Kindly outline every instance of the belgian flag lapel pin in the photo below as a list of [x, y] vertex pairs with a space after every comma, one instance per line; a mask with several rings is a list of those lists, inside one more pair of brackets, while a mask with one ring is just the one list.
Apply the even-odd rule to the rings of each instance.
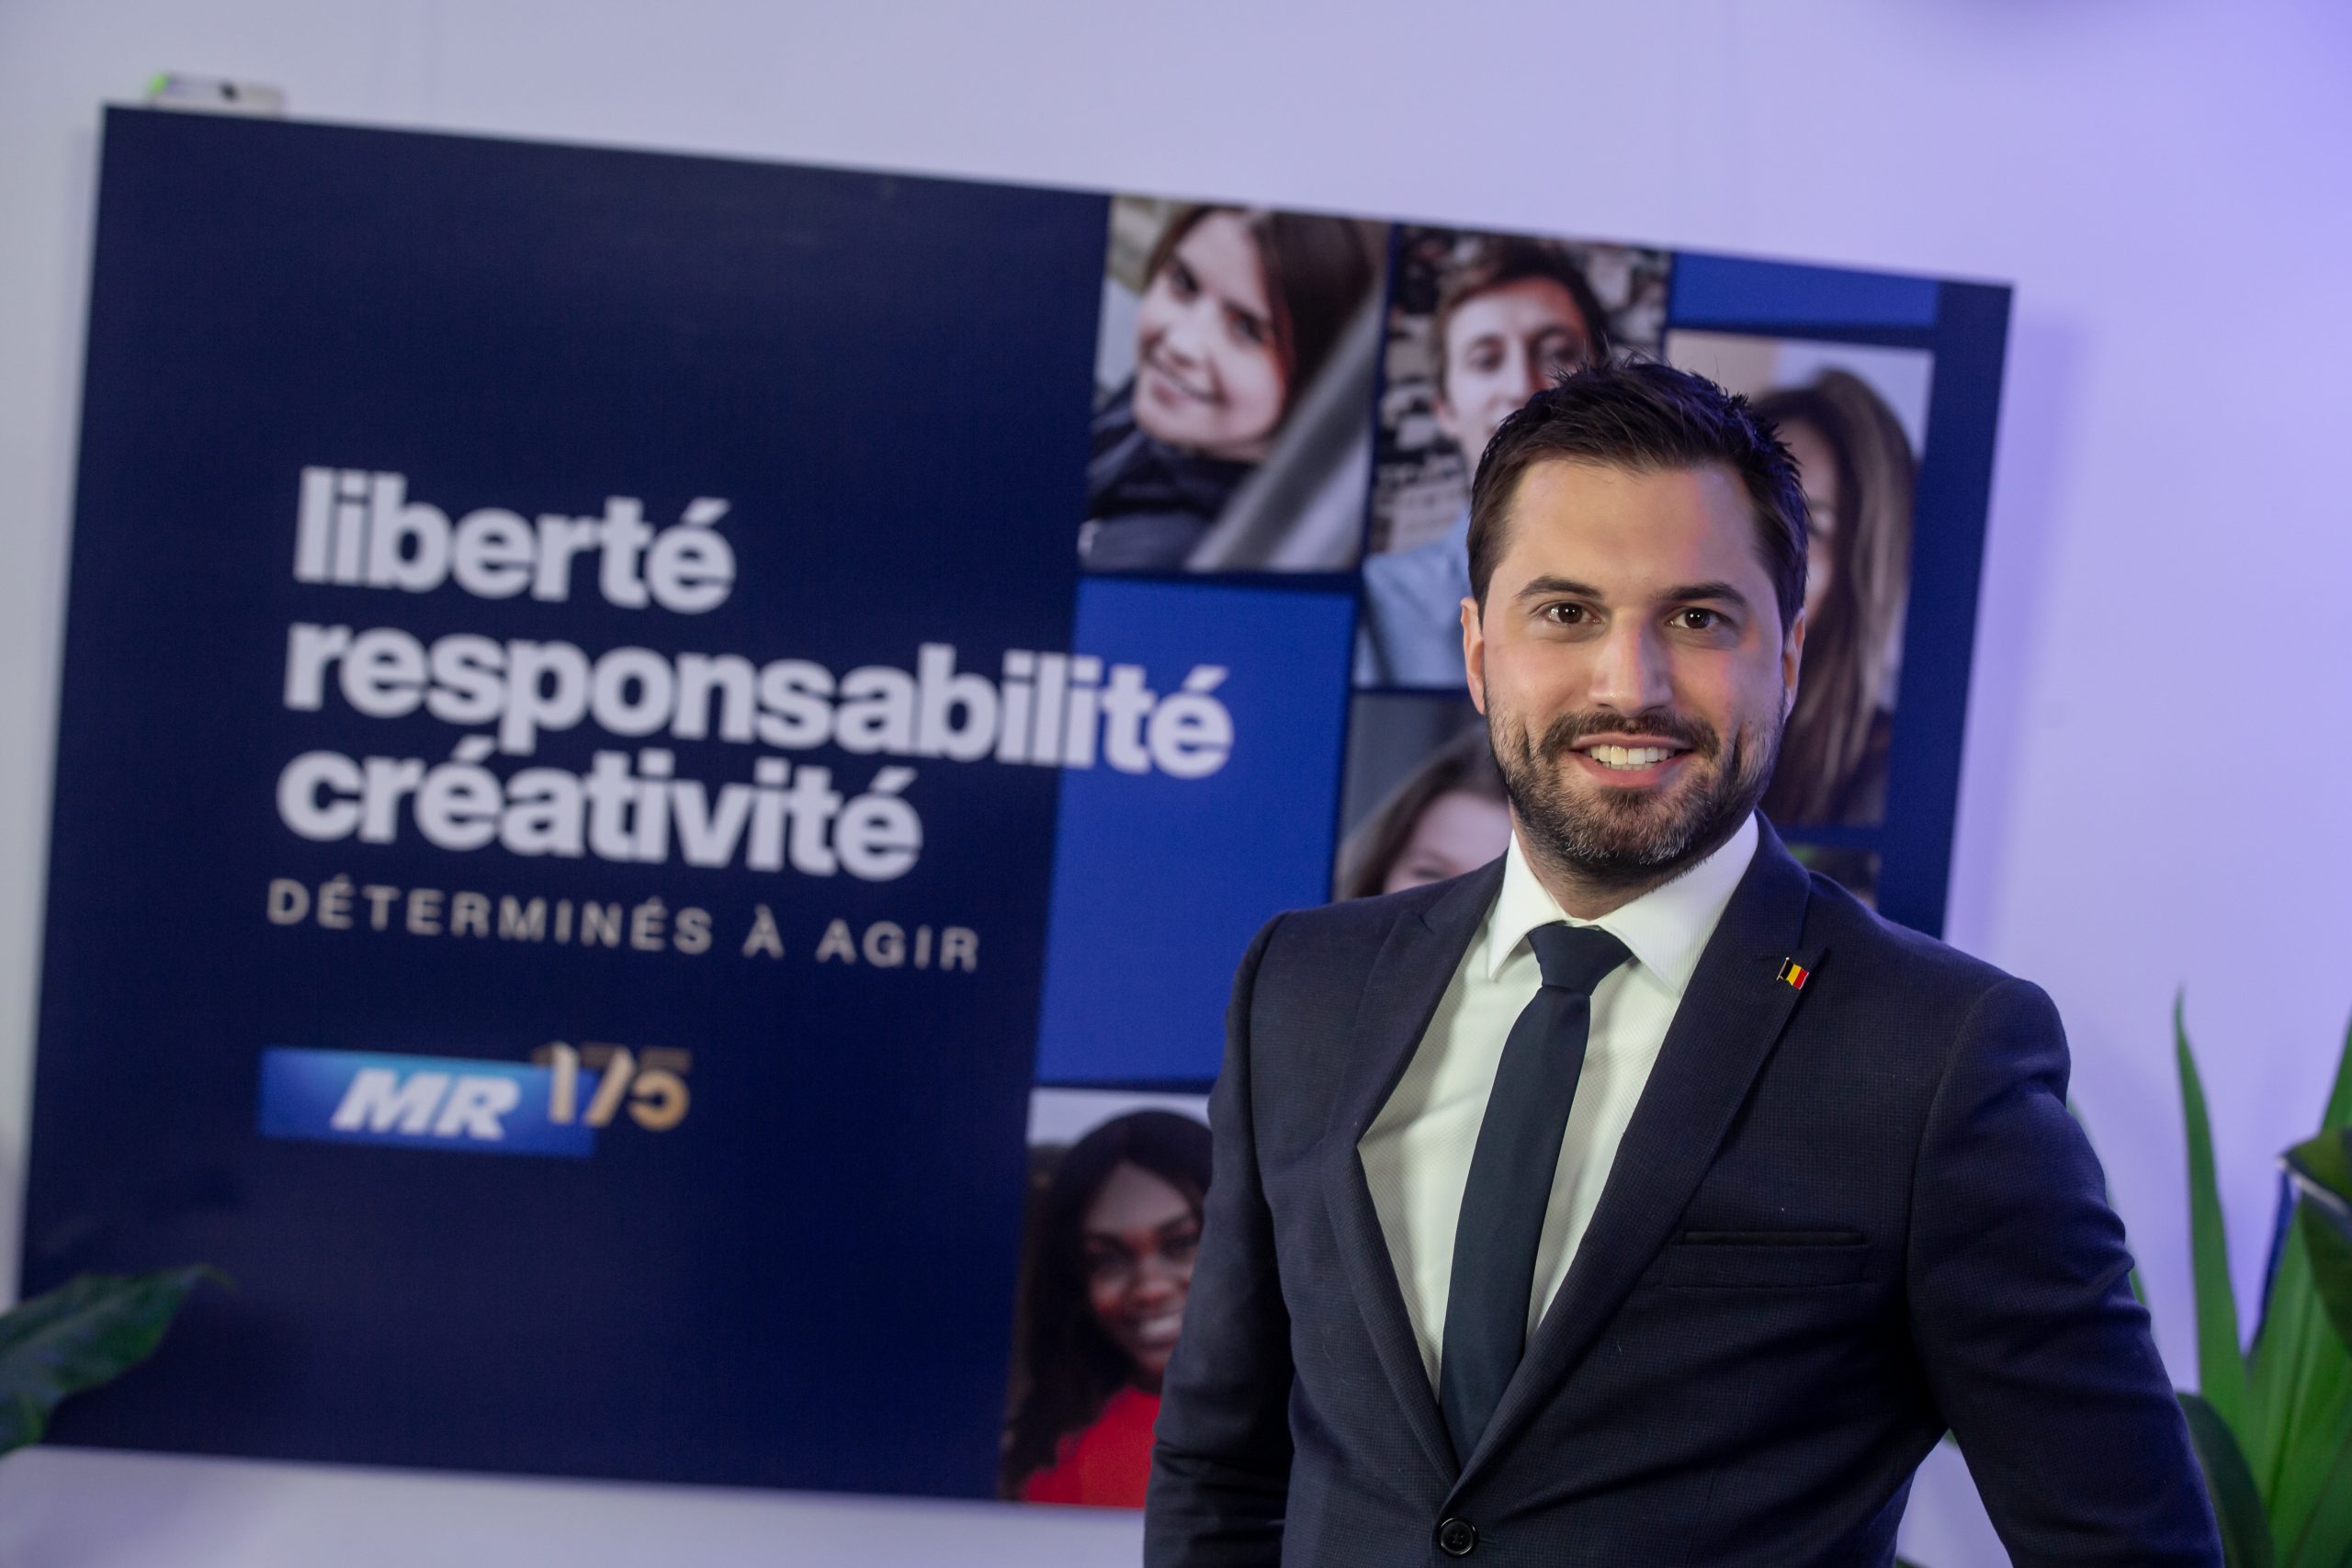
[[1797, 990], [1803, 991], [1811, 977], [1811, 971], [1792, 958], [1784, 958], [1778, 972], [1777, 978]]

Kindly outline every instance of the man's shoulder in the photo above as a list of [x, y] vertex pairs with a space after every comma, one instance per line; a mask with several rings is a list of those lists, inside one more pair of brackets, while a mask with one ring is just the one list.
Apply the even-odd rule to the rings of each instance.
[[2004, 988], [2041, 998], [2039, 988], [1992, 964], [1926, 934], [1887, 919], [1831, 878], [1813, 871], [1804, 932], [1806, 946], [1824, 954], [1823, 968], [1837, 973], [1838, 988], [1880, 1007], [1897, 1010], [1915, 1017], [1965, 1016], [1989, 994]]
[[[1831, 878], [1807, 871], [1809, 885], [1804, 923], [1804, 948], [1823, 955], [1825, 969], [1835, 973], [1838, 991], [1917, 1017], [1964, 1014], [1993, 991], [2005, 989], [2041, 998], [2040, 988], [1939, 940], [1887, 919]], [[1492, 902], [1500, 882], [1498, 863], [1460, 876], [1393, 893], [1285, 911], [1269, 923], [1261, 971], [1283, 978], [1306, 975], [1326, 978], [1365, 973], [1403, 919], [1433, 922], [1467, 932]]]
[[1283, 912], [1268, 924], [1261, 971], [1329, 973], [1352, 969], [1359, 974], [1374, 961], [1401, 919], [1425, 919], [1439, 908], [1489, 903], [1498, 880], [1498, 865], [1491, 864], [1459, 877], [1387, 894], [1342, 900]]
[[1400, 916], [1421, 914], [1442, 900], [1448, 891], [1477, 878], [1482, 873], [1476, 872], [1445, 882], [1425, 885], [1393, 893], [1338, 900], [1331, 903], [1286, 910], [1274, 919], [1274, 941], [1285, 946], [1295, 942], [1343, 946], [1369, 942], [1378, 945]]

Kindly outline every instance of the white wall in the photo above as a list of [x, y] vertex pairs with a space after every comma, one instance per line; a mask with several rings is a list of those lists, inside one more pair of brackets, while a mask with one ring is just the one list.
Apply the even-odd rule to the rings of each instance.
[[[2352, 13], [2336, 1], [1622, 0], [1620, 4], [1036, 0], [776, 5], [773, 0], [6, 0], [0, 15], [0, 1255], [14, 1260], [98, 106], [167, 67], [274, 82], [305, 117], [1295, 203], [2011, 281], [2018, 285], [1954, 881], [1952, 940], [2049, 987], [2074, 1032], [2077, 1099], [2108, 1163], [2177, 1378], [2194, 1381], [2180, 1146], [2165, 1013], [2181, 984], [2207, 1066], [2242, 1292], [2254, 1289], [2273, 1196], [2270, 1157], [2315, 1118], [2352, 998], [2352, 672], [2342, 600], [2352, 581], [2352, 507], [2340, 463], [2352, 312], [2344, 280], [2352, 227]], [[1125, 1520], [646, 1488], [593, 1488], [52, 1451], [0, 1465], [0, 1564], [567, 1562], [1127, 1562], [1135, 1536]], [[1940, 1459], [1915, 1504], [1910, 1550], [1939, 1568], [1998, 1562], [1956, 1465]]]

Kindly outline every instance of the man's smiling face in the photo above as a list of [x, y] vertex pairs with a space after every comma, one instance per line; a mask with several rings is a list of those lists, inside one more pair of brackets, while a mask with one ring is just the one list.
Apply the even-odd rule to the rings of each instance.
[[1758, 555], [1756, 514], [1737, 478], [1720, 465], [1649, 471], [1557, 457], [1534, 463], [1520, 478], [1483, 606], [1464, 601], [1464, 652], [1473, 698], [1485, 715], [1523, 843], [1537, 866], [1600, 892], [1655, 886], [1703, 857], [1737, 829], [1769, 782], [1783, 723], [1795, 694], [1804, 621], [1781, 627], [1772, 580]]

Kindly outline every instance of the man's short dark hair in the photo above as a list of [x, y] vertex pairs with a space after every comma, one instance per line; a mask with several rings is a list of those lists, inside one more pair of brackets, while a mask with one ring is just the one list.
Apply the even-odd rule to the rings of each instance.
[[1436, 387], [1441, 394], [1445, 393], [1450, 357], [1448, 341], [1453, 318], [1462, 305], [1494, 289], [1533, 278], [1555, 282], [1569, 296], [1581, 320], [1589, 361], [1607, 359], [1613, 351], [1607, 313], [1589, 280], [1568, 251], [1555, 243], [1518, 236], [1494, 236], [1482, 240], [1461, 264], [1445, 271], [1430, 328]]
[[1504, 547], [1507, 514], [1526, 469], [1547, 459], [1579, 461], [1649, 473], [1720, 465], [1739, 479], [1749, 500], [1757, 528], [1758, 557], [1774, 583], [1784, 636], [1804, 602], [1807, 560], [1808, 513], [1797, 465], [1770, 423], [1755, 416], [1745, 399], [1700, 376], [1648, 359], [1595, 363], [1568, 373], [1503, 421], [1486, 449], [1474, 481], [1468, 543], [1470, 577], [1482, 611], [1492, 574]]

